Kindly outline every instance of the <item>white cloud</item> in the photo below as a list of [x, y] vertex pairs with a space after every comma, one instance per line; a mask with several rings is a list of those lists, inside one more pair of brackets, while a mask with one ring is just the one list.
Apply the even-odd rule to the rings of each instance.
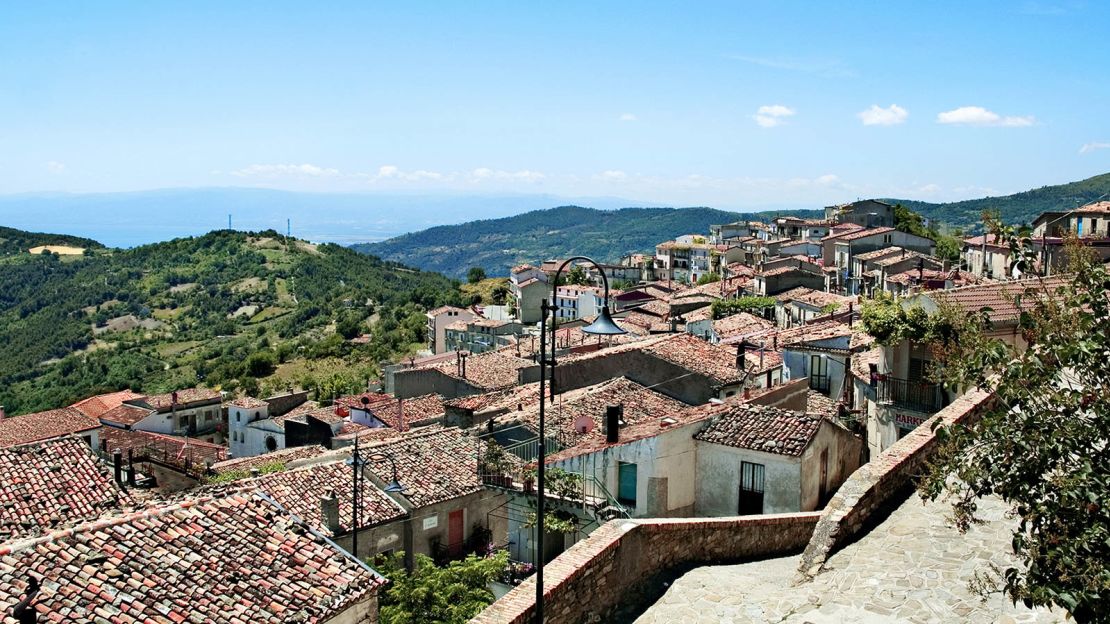
[[396, 177], [399, 172], [399, 168], [395, 166], [391, 165], [380, 166], [378, 173], [378, 178], [391, 178]]
[[1110, 149], [1110, 142], [1090, 142], [1092, 143], [1087, 143], [1082, 146], [1079, 151], [1080, 154], [1085, 154], [1093, 152], [1098, 150], [1105, 149]]
[[528, 170], [523, 170], [512, 172], [492, 169], [483, 167], [475, 169], [469, 173], [471, 181], [476, 182], [487, 180], [497, 180], [520, 181], [532, 183], [542, 181], [545, 177], [544, 173]]
[[65, 164], [58, 161], [51, 160], [47, 162], [45, 166], [48, 171], [53, 174], [60, 174], [65, 172], [67, 168]]
[[832, 174], [827, 174], [820, 176], [816, 179], [816, 183], [818, 184], [827, 186], [836, 184], [840, 182], [839, 176]]
[[831, 59], [803, 60], [780, 58], [761, 57], [745, 55], [726, 55], [730, 59], [772, 69], [791, 71], [814, 74], [827, 78], [849, 78], [857, 76], [857, 72], [853, 69], [847, 67], [838, 59]]
[[624, 122], [630, 122], [637, 121], [637, 116], [632, 113], [624, 113], [619, 116], [619, 121]]
[[597, 179], [607, 181], [623, 181], [629, 177], [624, 171], [616, 170], [606, 170], [594, 177]]
[[267, 177], [271, 178], [282, 177], [334, 177], [340, 174], [339, 170], [331, 168], [324, 168], [310, 164], [295, 165], [291, 164], [254, 164], [244, 168], [232, 171], [232, 175], [240, 177]]
[[1004, 116], [979, 106], [964, 106], [949, 111], [938, 113], [937, 118], [937, 123], [944, 124], [986, 126], [1017, 127], [1032, 126], [1035, 122], [1034, 116]]
[[873, 105], [869, 108], [857, 114], [864, 125], [871, 125], [888, 126], [900, 124], [904, 122], [908, 116], [907, 110], [895, 104], [891, 104], [888, 108], [883, 108], [877, 105]]
[[777, 104], [775, 105], [764, 105], [759, 108], [753, 118], [759, 126], [767, 128], [779, 126], [786, 122], [786, 118], [796, 115], [796, 111], [784, 105]]

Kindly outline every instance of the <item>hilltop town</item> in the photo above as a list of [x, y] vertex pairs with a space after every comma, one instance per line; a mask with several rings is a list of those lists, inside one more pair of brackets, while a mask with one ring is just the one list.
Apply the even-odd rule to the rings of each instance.
[[[829, 617], [896, 616], [909, 621], [1062, 621], [1062, 612], [1016, 606], [999, 596], [983, 603], [966, 590], [974, 568], [1008, 547], [1008, 520], [995, 500], [997, 527], [962, 536], [944, 527], [942, 507], [905, 503], [905, 494], [935, 446], [932, 424], [966, 421], [990, 399], [973, 385], [958, 388], [938, 382], [928, 341], [881, 332], [867, 320], [873, 305], [987, 317], [992, 336], [1020, 349], [1029, 288], [1051, 298], [1077, 247], [1110, 262], [1110, 201], [1037, 216], [1026, 236], [1037, 259], [1031, 264], [1016, 263], [1015, 250], [994, 232], [963, 239], [957, 258], [939, 256], [934, 238], [896, 228], [895, 206], [873, 199], [826, 207], [822, 218], [790, 217], [712, 225], [610, 263], [544, 257], [511, 268], [504, 304], [424, 306], [425, 342], [420, 353], [385, 363], [359, 392], [336, 395], [311, 388], [181, 384], [163, 393], [120, 387], [56, 409], [13, 415], [0, 411], [0, 606], [7, 614], [29, 594], [29, 577], [39, 584], [34, 604], [41, 622], [376, 622], [390, 584], [377, 565], [396, 556], [410, 571], [421, 554], [437, 564], [502, 553], [510, 562], [491, 589], [498, 599], [474, 620], [485, 624], [529, 621], [534, 615], [535, 568], [546, 566], [547, 621], [679, 621], [696, 601], [708, 621], [737, 616], [724, 596], [742, 586], [760, 619], [822, 612]], [[895, 606], [853, 582], [845, 557], [887, 557], [898, 548], [914, 553], [906, 569], [922, 577]], [[542, 552], [535, 532], [537, 493], [547, 499]], [[967, 566], [953, 564], [961, 547], [936, 553], [927, 543], [959, 544], [968, 539]], [[724, 564], [732, 586], [710, 591], [711, 565]], [[621, 333], [596, 335], [590, 325], [610, 315]], [[901, 611], [930, 591], [946, 599]], [[296, 302], [283, 291], [271, 304], [296, 309]], [[374, 265], [375, 275], [404, 268]], [[542, 448], [546, 479], [537, 479]]]

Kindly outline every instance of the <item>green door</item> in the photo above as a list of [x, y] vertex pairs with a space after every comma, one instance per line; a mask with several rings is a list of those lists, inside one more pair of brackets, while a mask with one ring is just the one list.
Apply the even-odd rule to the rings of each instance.
[[618, 466], [618, 501], [624, 504], [634, 506], [636, 503], [637, 481], [637, 465], [633, 463], [620, 462]]

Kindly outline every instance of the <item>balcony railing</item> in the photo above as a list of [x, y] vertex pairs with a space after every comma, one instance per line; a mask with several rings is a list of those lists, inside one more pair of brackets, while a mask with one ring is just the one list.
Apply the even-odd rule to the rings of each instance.
[[947, 405], [947, 398], [941, 386], [937, 384], [921, 381], [913, 381], [887, 376], [879, 380], [877, 390], [877, 402], [897, 407], [930, 414], [935, 413]]

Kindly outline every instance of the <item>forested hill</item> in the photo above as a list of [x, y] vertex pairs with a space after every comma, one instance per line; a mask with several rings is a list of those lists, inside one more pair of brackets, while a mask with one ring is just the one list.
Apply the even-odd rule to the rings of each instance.
[[[682, 234], [707, 232], [710, 224], [731, 222], [744, 218], [766, 221], [780, 215], [823, 217], [823, 210], [769, 211], [743, 214], [707, 208], [627, 208], [616, 210], [599, 210], [572, 206], [529, 212], [506, 218], [473, 221], [456, 225], [441, 226], [407, 234], [379, 242], [353, 245], [353, 249], [424, 269], [462, 278], [469, 267], [480, 266], [490, 275], [504, 275], [516, 264], [575, 254], [587, 255], [603, 261], [615, 261], [629, 252], [651, 252], [656, 244]], [[1066, 210], [1110, 193], [1110, 173], [1080, 181], [1040, 188], [1011, 195], [945, 203], [934, 203], [901, 199], [887, 199], [891, 203], [900, 203], [935, 223], [940, 222], [958, 229], [975, 229], [981, 222], [982, 211], [989, 209], [999, 211], [1004, 221], [1011, 223], [1028, 223], [1043, 211]]]
[[0, 256], [14, 255], [26, 252], [30, 249], [41, 246], [63, 246], [84, 249], [103, 249], [103, 245], [97, 241], [86, 238], [61, 234], [55, 234], [28, 232], [12, 228], [0, 226]]
[[[500, 219], [473, 221], [457, 225], [441, 226], [393, 238], [382, 242], [354, 245], [354, 249], [429, 270], [461, 278], [471, 266], [481, 266], [491, 275], [505, 275], [516, 264], [575, 254], [587, 255], [601, 261], [617, 261], [621, 255], [632, 252], [651, 251], [656, 244], [682, 234], [706, 233], [710, 225], [735, 221], [747, 215], [708, 208], [627, 208], [616, 210], [599, 210], [574, 206], [545, 209]], [[821, 211], [781, 211], [772, 214], [793, 214], [803, 216], [819, 216]], [[773, 213], [746, 216], [767, 218]]]
[[1110, 172], [1075, 182], [1042, 187], [1010, 195], [944, 203], [933, 203], [901, 199], [888, 199], [892, 203], [900, 203], [931, 220], [939, 220], [949, 224], [965, 228], [977, 226], [981, 221], [981, 216], [984, 210], [998, 211], [1005, 222], [1015, 224], [1030, 223], [1041, 213], [1047, 211], [1066, 211], [1110, 194]]
[[[163, 392], [200, 383], [226, 390], [273, 391], [293, 386], [319, 389], [323, 394], [363, 387], [381, 360], [407, 352], [424, 339], [424, 309], [460, 300], [457, 284], [439, 274], [420, 272], [335, 245], [317, 246], [270, 231], [251, 234], [226, 230], [123, 250], [105, 249], [72, 255], [26, 253], [0, 257], [0, 404], [13, 414], [66, 405], [91, 394], [130, 387], [144, 392]], [[348, 340], [369, 332], [371, 340]], [[25, 232], [11, 238], [26, 241]]]

